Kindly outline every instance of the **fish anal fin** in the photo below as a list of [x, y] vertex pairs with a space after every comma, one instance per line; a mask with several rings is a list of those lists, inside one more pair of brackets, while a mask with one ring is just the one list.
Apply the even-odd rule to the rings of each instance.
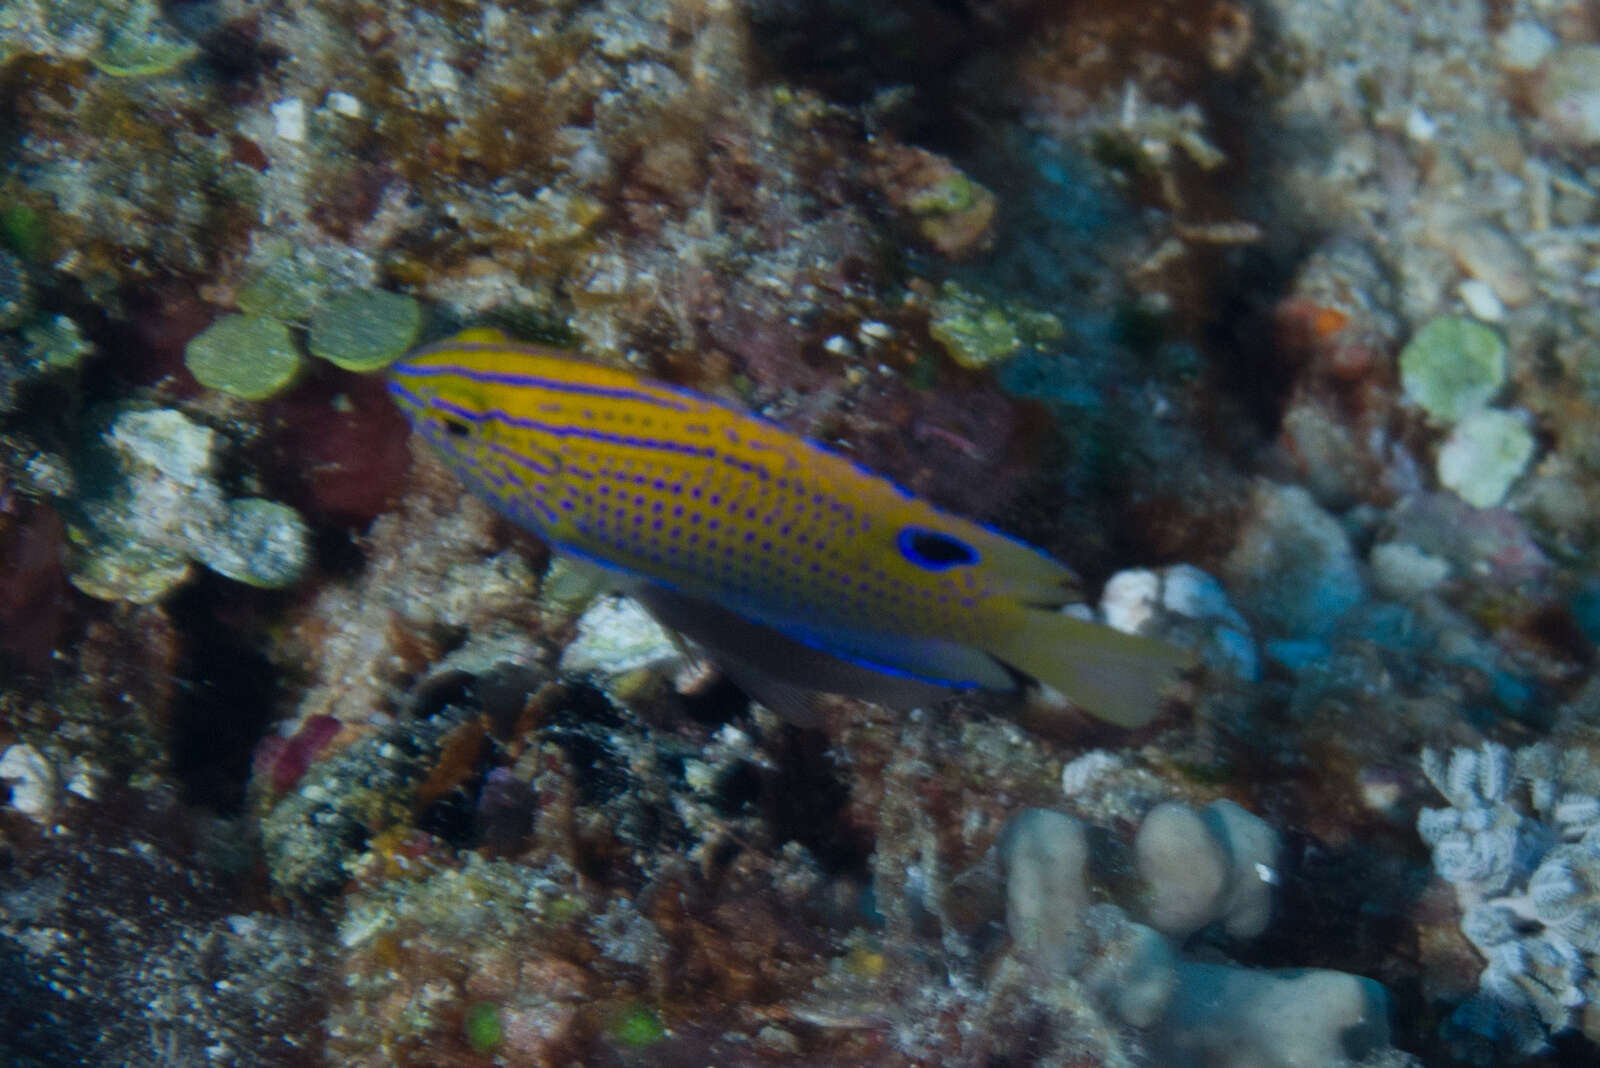
[[748, 663], [724, 656], [714, 659], [731, 681], [749, 697], [763, 705], [786, 721], [800, 727], [814, 728], [821, 726], [823, 718], [816, 704], [816, 691], [777, 678]]
[[[889, 706], [906, 708], [932, 704], [954, 692], [950, 686], [888, 673], [811, 646], [774, 627], [752, 620], [713, 602], [642, 582], [629, 591], [660, 623], [692, 640], [749, 695], [803, 726], [815, 722], [817, 713], [810, 710], [810, 695], [818, 692], [842, 694]], [[1009, 682], [1002, 668], [990, 661], [992, 670]]]

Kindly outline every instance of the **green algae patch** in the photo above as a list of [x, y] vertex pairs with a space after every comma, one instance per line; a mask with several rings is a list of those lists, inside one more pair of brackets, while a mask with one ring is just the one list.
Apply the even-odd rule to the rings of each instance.
[[133, 0], [129, 3], [101, 4], [92, 19], [104, 33], [101, 45], [88, 57], [92, 65], [102, 73], [111, 77], [126, 78], [154, 76], [169, 72], [199, 53], [199, 47], [175, 34], [163, 21], [159, 4], [153, 0]]
[[476, 1052], [488, 1053], [500, 1046], [504, 1039], [504, 1029], [498, 1008], [493, 1002], [477, 1002], [468, 1007], [463, 1019], [463, 1032], [469, 1046]]
[[368, 372], [382, 369], [406, 352], [416, 342], [422, 323], [421, 305], [409, 296], [378, 290], [355, 290], [338, 295], [319, 308], [312, 319], [308, 344], [312, 354], [349, 371]]
[[28, 263], [39, 263], [45, 259], [48, 229], [43, 213], [26, 204], [13, 204], [0, 209], [0, 242]]
[[185, 364], [201, 385], [249, 400], [261, 400], [275, 395], [291, 383], [300, 369], [300, 357], [287, 328], [278, 321], [250, 315], [228, 315], [218, 320], [188, 343], [185, 350]]
[[170, 72], [197, 54], [200, 49], [190, 42], [170, 38], [157, 31], [146, 29], [141, 31], [126, 31], [113, 33], [102, 46], [88, 57], [95, 68], [107, 76], [125, 78], [154, 76]]
[[101, 601], [122, 601], [136, 605], [155, 604], [189, 581], [194, 569], [191, 560], [181, 553], [158, 547], [139, 545], [120, 545], [74, 528], [69, 534], [74, 548], [69, 580], [80, 592]]
[[1060, 322], [1052, 315], [1017, 306], [992, 302], [947, 280], [930, 303], [929, 335], [943, 347], [954, 362], [969, 370], [979, 370], [1004, 360], [1027, 348], [1036, 349], [1062, 337], [1064, 332]]
[[986, 189], [961, 172], [955, 172], [938, 181], [916, 191], [907, 198], [905, 208], [915, 215], [947, 215], [971, 210], [990, 195]]
[[968, 369], [978, 369], [1013, 355], [1022, 348], [1022, 340], [1011, 321], [998, 308], [986, 308], [968, 313], [940, 314], [930, 321], [929, 334], [941, 344], [956, 363]]
[[613, 1020], [610, 1030], [611, 1037], [620, 1044], [635, 1048], [641, 1048], [653, 1045], [666, 1037], [666, 1029], [656, 1013], [643, 1003], [635, 1002], [624, 1007]]
[[1441, 316], [1424, 325], [1403, 348], [1399, 360], [1404, 393], [1438, 422], [1450, 425], [1485, 407], [1504, 382], [1507, 374], [1505, 344], [1497, 332], [1477, 321], [1459, 316]]

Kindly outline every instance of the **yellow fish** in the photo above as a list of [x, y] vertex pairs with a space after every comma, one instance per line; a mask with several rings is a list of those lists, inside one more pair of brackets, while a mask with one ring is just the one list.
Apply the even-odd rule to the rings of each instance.
[[795, 712], [799, 693], [822, 690], [907, 706], [966, 689], [1013, 689], [1021, 672], [1049, 685], [1095, 715], [1129, 727], [1154, 717], [1162, 684], [1191, 658], [1180, 648], [1060, 614], [1058, 607], [1080, 599], [1072, 570], [1021, 541], [934, 507], [859, 465], [781, 427], [703, 395], [508, 339], [497, 331], [475, 330], [413, 352], [391, 368], [389, 390], [418, 433], [436, 447], [466, 484], [556, 549], [588, 559], [611, 572], [665, 624], [700, 642], [737, 682], [780, 711]]

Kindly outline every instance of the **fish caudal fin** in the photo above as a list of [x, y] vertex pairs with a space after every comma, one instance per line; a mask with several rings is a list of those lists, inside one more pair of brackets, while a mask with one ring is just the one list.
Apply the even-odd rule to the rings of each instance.
[[1112, 628], [1055, 612], [1024, 608], [1025, 622], [1008, 638], [988, 647], [993, 656], [1055, 689], [1081, 708], [1110, 722], [1129, 728], [1142, 727], [1157, 715], [1160, 693], [1175, 671], [1194, 663], [1191, 652], [1160, 640], [1123, 633]]

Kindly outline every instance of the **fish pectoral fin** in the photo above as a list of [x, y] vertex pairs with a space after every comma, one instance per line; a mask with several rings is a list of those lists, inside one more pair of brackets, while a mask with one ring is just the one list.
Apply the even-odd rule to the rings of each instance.
[[1160, 640], [1124, 633], [1107, 626], [1055, 612], [1024, 608], [1025, 621], [1008, 636], [988, 646], [993, 656], [1057, 690], [1086, 711], [1122, 727], [1135, 728], [1146, 724], [1158, 714], [1161, 691], [1177, 672], [1194, 663], [1193, 653]]
[[953, 690], [972, 689], [1015, 690], [1016, 681], [1013, 674], [984, 650], [950, 641], [888, 632], [821, 630], [796, 624], [782, 628], [782, 632], [805, 645], [825, 652], [838, 659], [871, 671], [947, 687]]
[[453, 340], [458, 343], [477, 344], [514, 344], [513, 339], [504, 331], [497, 328], [480, 326], [466, 329], [459, 333]]

